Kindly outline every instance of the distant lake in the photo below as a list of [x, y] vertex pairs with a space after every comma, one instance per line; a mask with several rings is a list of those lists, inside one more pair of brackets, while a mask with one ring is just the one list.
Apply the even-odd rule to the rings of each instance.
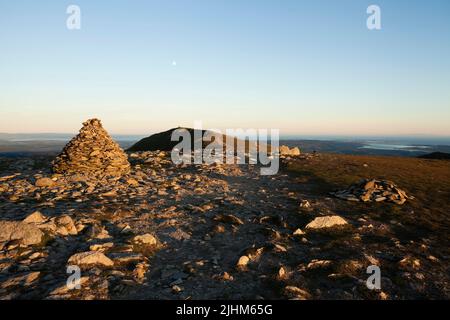
[[360, 143], [369, 146], [378, 145], [383, 148], [389, 148], [389, 146], [396, 146], [409, 148], [412, 147], [423, 147], [437, 145], [450, 146], [450, 137], [446, 136], [378, 136], [344, 136], [322, 135], [324, 136], [314, 135], [309, 136], [307, 135], [302, 136], [295, 135], [291, 136], [280, 136], [281, 140], [310, 140], [327, 141], [350, 142]]
[[378, 143], [374, 142], [372, 143], [368, 143], [360, 148], [364, 149], [368, 149], [385, 150], [393, 150], [393, 151], [397, 150], [415, 152], [429, 152], [430, 146], [418, 145], [408, 145], [392, 143]]

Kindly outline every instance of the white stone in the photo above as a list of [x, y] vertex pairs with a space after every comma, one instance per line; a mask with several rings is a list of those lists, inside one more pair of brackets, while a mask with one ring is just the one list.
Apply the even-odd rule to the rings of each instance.
[[330, 216], [318, 217], [316, 218], [306, 226], [306, 229], [318, 229], [331, 228], [333, 227], [347, 225], [348, 223], [346, 220], [339, 216], [335, 215], [334, 216]]

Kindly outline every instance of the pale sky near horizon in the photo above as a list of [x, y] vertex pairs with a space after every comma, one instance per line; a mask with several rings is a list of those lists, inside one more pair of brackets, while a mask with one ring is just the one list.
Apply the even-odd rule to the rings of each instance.
[[[192, 127], [195, 120], [202, 120], [204, 128], [279, 128], [282, 134], [371, 135], [422, 134], [450, 136], [450, 1], [446, 0], [315, 0], [239, 0], [89, 1], [85, 0], [57, 1], [0, 1], [0, 132], [77, 132], [85, 119], [99, 117], [108, 131], [117, 134], [145, 134], [180, 126]], [[367, 7], [372, 4], [380, 5], [382, 30], [372, 32], [366, 28]], [[66, 7], [76, 3], [81, 9], [81, 30], [66, 29]]]

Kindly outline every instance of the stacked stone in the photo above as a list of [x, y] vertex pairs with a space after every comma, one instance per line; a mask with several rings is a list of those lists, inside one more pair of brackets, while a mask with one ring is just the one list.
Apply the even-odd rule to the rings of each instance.
[[397, 187], [392, 181], [370, 179], [363, 179], [358, 183], [349, 187], [349, 189], [335, 192], [333, 195], [341, 199], [353, 201], [371, 202], [369, 201], [381, 202], [386, 201], [395, 203], [401, 205], [405, 203], [407, 199], [413, 199], [414, 197], [406, 195], [406, 192]]
[[83, 127], [80, 130], [78, 135], [71, 140], [53, 162], [52, 168], [55, 173], [68, 174], [82, 173], [87, 174], [95, 174], [99, 173], [107, 175], [118, 176], [128, 173], [130, 169], [130, 165], [127, 156], [117, 143], [113, 141], [98, 119], [90, 119], [83, 123]]

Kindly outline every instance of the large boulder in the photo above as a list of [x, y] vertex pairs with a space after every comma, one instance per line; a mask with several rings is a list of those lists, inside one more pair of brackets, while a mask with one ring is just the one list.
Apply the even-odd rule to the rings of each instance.
[[114, 262], [105, 255], [102, 253], [98, 251], [87, 251], [89, 252], [84, 252], [75, 254], [70, 257], [67, 263], [68, 265], [87, 266], [93, 266], [93, 265], [109, 267], [114, 265]]
[[44, 233], [38, 228], [33, 224], [27, 223], [20, 221], [0, 221], [0, 242], [17, 241], [26, 246], [31, 245], [36, 245], [42, 243], [44, 239]]

